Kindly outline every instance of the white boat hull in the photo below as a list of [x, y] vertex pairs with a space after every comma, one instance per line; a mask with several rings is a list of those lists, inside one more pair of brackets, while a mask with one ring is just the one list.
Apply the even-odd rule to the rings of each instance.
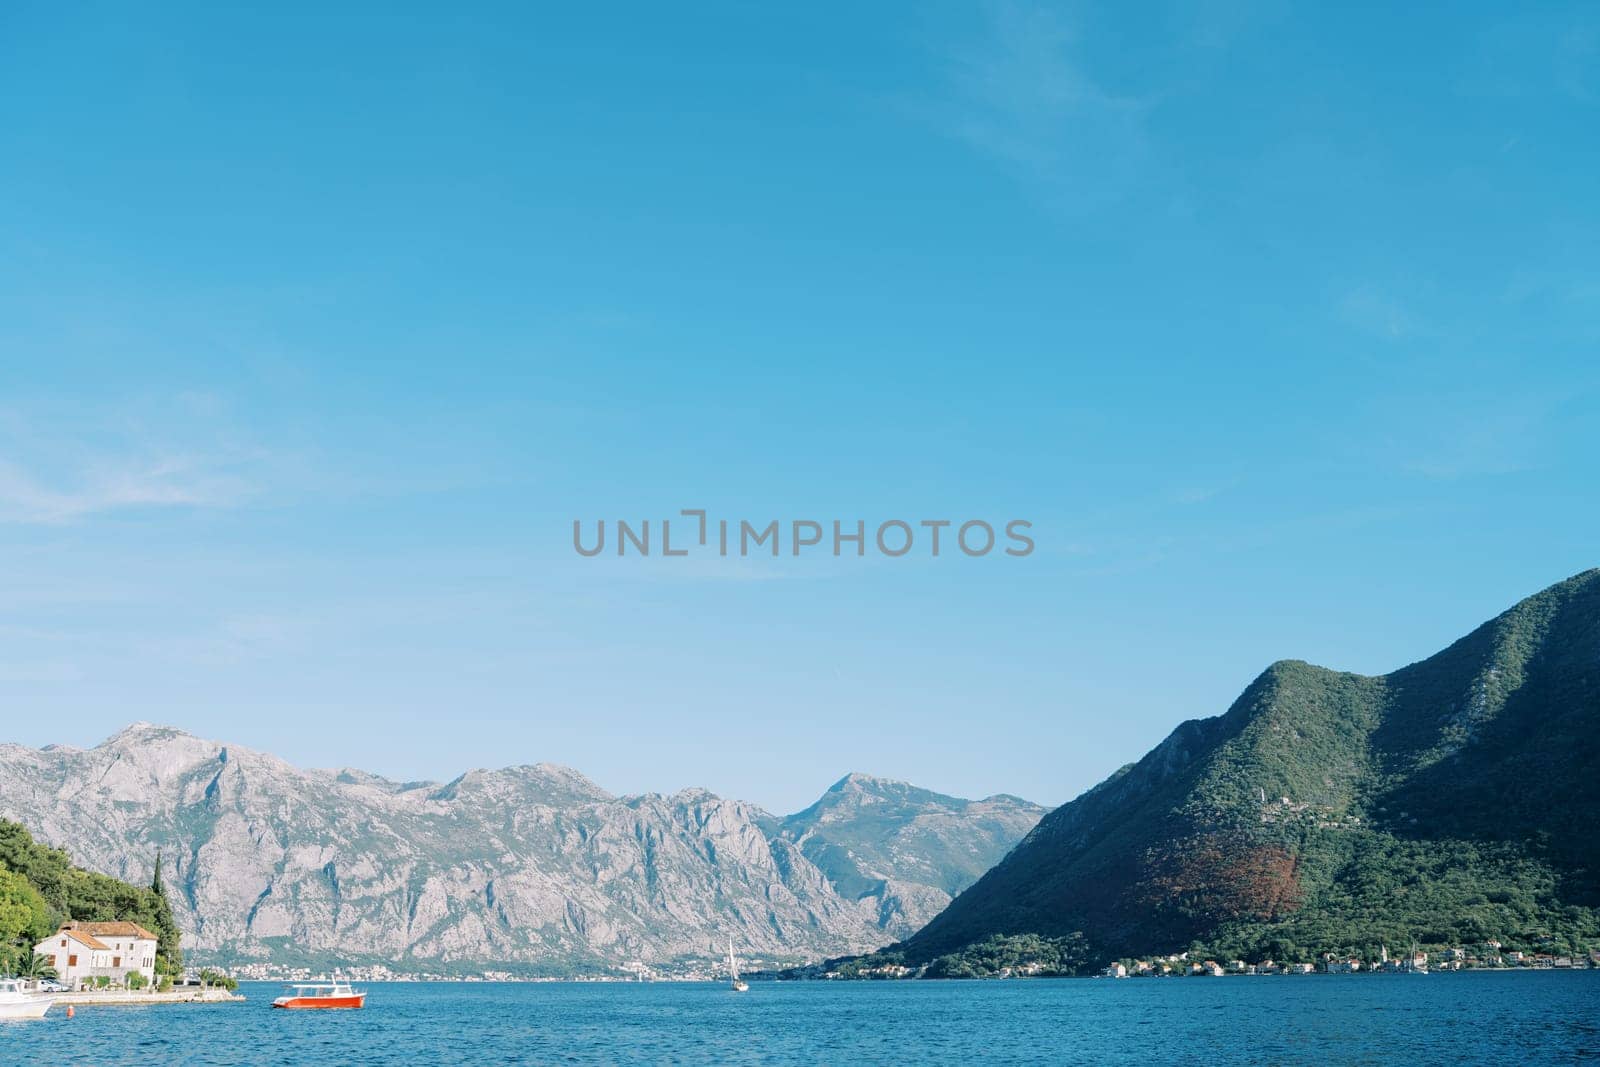
[[24, 995], [17, 998], [0, 998], [0, 1019], [36, 1019], [44, 1016], [55, 1001], [55, 997], [47, 995]]

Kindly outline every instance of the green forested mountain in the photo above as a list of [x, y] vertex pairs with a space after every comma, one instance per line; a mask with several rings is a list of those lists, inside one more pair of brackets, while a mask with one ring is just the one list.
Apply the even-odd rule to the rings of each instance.
[[73, 866], [66, 852], [37, 843], [22, 825], [0, 818], [0, 974], [9, 971], [17, 961], [31, 955], [33, 945], [55, 931], [62, 921], [134, 921], [159, 935], [157, 973], [174, 974], [181, 970], [182, 958], [178, 931], [160, 883], [159, 866], [153, 887], [143, 888]]
[[1221, 717], [1184, 723], [1150, 753], [1049, 815], [1001, 862], [916, 935], [876, 958], [960, 972], [966, 960], [992, 957], [1015, 965], [1018, 945], [1046, 943], [1064, 971], [1128, 955], [1196, 949], [1225, 958], [1309, 959], [1323, 950], [1364, 952], [1382, 943], [1438, 945], [1500, 940], [1508, 946], [1574, 951], [1600, 946], [1600, 571], [1588, 571], [1529, 598], [1433, 657], [1381, 677], [1365, 677], [1287, 660], [1268, 667]]

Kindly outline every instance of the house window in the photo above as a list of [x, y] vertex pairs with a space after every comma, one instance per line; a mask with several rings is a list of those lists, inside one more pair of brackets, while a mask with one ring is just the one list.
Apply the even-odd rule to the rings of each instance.
[[114, 956], [112, 962], [112, 968], [121, 968], [122, 956]]
[[78, 963], [78, 956], [74, 954], [68, 956], [68, 967], [76, 967]]

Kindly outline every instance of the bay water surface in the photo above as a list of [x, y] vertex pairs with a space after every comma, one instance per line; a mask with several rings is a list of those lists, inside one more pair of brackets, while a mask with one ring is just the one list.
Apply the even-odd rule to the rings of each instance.
[[1600, 971], [1160, 979], [757, 983], [740, 995], [719, 984], [487, 983], [371, 984], [367, 1009], [351, 1012], [283, 1012], [269, 1008], [279, 986], [247, 982], [245, 1004], [78, 1008], [72, 1020], [58, 1007], [41, 1021], [0, 1023], [0, 1063], [23, 1065], [475, 1064], [773, 1064], [1194, 1062], [1211, 1064], [1545, 1063], [1600, 1061], [1600, 976]]

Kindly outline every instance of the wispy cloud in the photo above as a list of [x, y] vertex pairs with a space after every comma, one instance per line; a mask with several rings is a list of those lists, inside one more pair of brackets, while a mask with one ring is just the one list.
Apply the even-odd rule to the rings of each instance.
[[1418, 442], [1412, 455], [1401, 462], [1406, 471], [1431, 479], [1450, 480], [1468, 477], [1512, 474], [1535, 468], [1542, 420], [1539, 415], [1525, 411], [1508, 411], [1483, 414], [1431, 433], [1432, 440]]
[[1600, 29], [1592, 23], [1586, 22], [1570, 26], [1562, 36], [1558, 49], [1556, 69], [1559, 82], [1564, 91], [1576, 99], [1588, 103], [1596, 98], [1595, 82], [1596, 57], [1600, 57]]
[[195, 630], [144, 636], [133, 639], [132, 645], [139, 655], [152, 660], [195, 666], [208, 665], [231, 665], [279, 656], [295, 649], [304, 648], [318, 630], [325, 629], [322, 621], [307, 615], [261, 613], [229, 616], [212, 620], [204, 631]]
[[217, 507], [234, 506], [249, 495], [249, 483], [238, 477], [209, 468], [204, 460], [190, 456], [169, 456], [145, 461], [101, 461], [66, 484], [48, 484], [15, 462], [0, 459], [0, 522], [53, 524], [71, 522], [102, 513], [138, 508]]
[[0, 524], [69, 524], [109, 513], [145, 509], [187, 509], [233, 507], [249, 499], [257, 488], [249, 472], [263, 461], [262, 450], [242, 444], [214, 418], [215, 399], [187, 392], [161, 405], [135, 404], [127, 410], [97, 412], [93, 417], [68, 417], [42, 411], [0, 411]]
[[1383, 419], [1392, 429], [1372, 439], [1377, 452], [1404, 473], [1436, 480], [1508, 475], [1537, 468], [1547, 452], [1550, 419], [1557, 402], [1551, 397], [1508, 389], [1487, 393], [1474, 391], [1435, 396], [1425, 412], [1412, 409], [1384, 410]]
[[1396, 340], [1427, 332], [1426, 324], [1394, 295], [1371, 286], [1361, 286], [1347, 293], [1339, 300], [1338, 311], [1340, 319], [1347, 325], [1364, 333], [1387, 340]]
[[55, 661], [51, 662], [0, 662], [0, 684], [69, 683], [81, 680], [82, 672], [76, 665], [66, 662]]
[[983, 32], [968, 42], [939, 49], [947, 91], [916, 109], [940, 129], [1016, 170], [1022, 176], [1081, 208], [1120, 195], [1147, 152], [1143, 123], [1148, 103], [1110, 90], [1093, 78], [1078, 56], [1076, 35], [1058, 14], [1026, 3], [1002, 3], [987, 7]]
[[1173, 491], [1170, 496], [1171, 503], [1186, 506], [1192, 506], [1205, 503], [1213, 499], [1224, 491], [1224, 487], [1211, 485], [1196, 485], [1180, 488]]

